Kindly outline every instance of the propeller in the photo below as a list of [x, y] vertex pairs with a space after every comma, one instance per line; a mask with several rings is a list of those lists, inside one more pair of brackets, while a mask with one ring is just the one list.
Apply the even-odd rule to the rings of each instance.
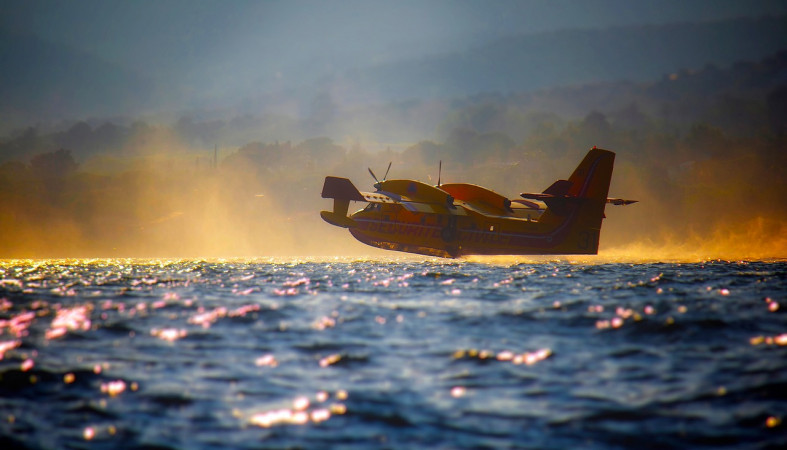
[[438, 178], [437, 187], [440, 187], [441, 185], [441, 170], [442, 162], [440, 159], [439, 163]]
[[[375, 187], [379, 189], [378, 185], [379, 185], [380, 181], [376, 176], [370, 167], [368, 170], [371, 175], [375, 181]], [[385, 181], [390, 170], [392, 163], [392, 161], [390, 161], [382, 181]]]

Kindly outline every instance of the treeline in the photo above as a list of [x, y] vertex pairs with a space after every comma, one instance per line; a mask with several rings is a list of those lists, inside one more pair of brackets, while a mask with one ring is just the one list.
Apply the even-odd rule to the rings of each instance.
[[171, 125], [149, 124], [143, 121], [101, 121], [77, 122], [52, 130], [42, 126], [21, 128], [0, 139], [0, 161], [27, 160], [36, 153], [49, 152], [62, 148], [71, 150], [77, 160], [84, 161], [97, 154], [121, 154], [158, 151], [161, 143], [188, 150], [209, 149], [216, 145], [238, 148], [254, 141], [302, 141], [316, 136], [351, 137], [384, 149], [388, 145], [402, 151], [408, 142], [419, 141], [427, 135], [444, 142], [455, 129], [470, 129], [483, 134], [500, 131], [519, 143], [532, 134], [544, 132], [544, 127], [560, 127], [583, 118], [591, 111], [601, 111], [607, 121], [621, 131], [684, 135], [697, 123], [704, 123], [723, 130], [729, 136], [781, 135], [787, 132], [787, 85], [783, 75], [787, 69], [787, 50], [758, 62], [741, 62], [723, 69], [710, 64], [695, 70], [684, 69], [647, 83], [613, 82], [572, 86], [532, 92], [502, 94], [493, 93], [449, 100], [429, 99], [343, 109], [326, 93], [319, 94], [305, 118], [266, 114], [262, 115], [240, 114], [229, 119], [219, 115], [199, 114], [183, 116]]
[[[610, 194], [642, 201], [622, 212], [613, 209], [603, 237], [606, 246], [646, 239], [661, 246], [695, 236], [712, 238], [720, 233], [735, 236], [755, 222], [758, 232], [745, 238], [746, 244], [768, 246], [775, 256], [786, 255], [787, 183], [783, 169], [787, 163], [787, 86], [780, 77], [787, 65], [787, 52], [758, 63], [743, 63], [723, 71], [712, 67], [671, 75], [648, 85], [617, 84], [579, 87], [532, 94], [486, 95], [440, 104], [425, 102], [382, 108], [384, 115], [330, 112], [301, 121], [281, 116], [242, 116], [231, 120], [182, 118], [173, 124], [78, 122], [62, 130], [22, 129], [0, 140], [0, 257], [101, 256], [189, 256], [327, 254], [346, 253], [349, 245], [319, 220], [318, 211], [331, 205], [319, 195], [325, 175], [349, 176], [360, 189], [372, 189], [367, 166], [381, 176], [389, 161], [393, 163], [389, 178], [413, 178], [436, 183], [438, 162], [443, 162], [442, 180], [485, 185], [513, 198], [523, 191], [541, 191], [557, 179], [567, 177], [590, 146], [596, 145], [619, 153]], [[431, 124], [434, 138], [388, 148], [385, 142], [362, 139], [340, 142], [329, 137], [307, 137], [309, 130], [329, 130], [324, 136], [377, 136], [367, 125], [382, 126], [390, 116], [386, 136], [417, 121]], [[342, 128], [342, 117], [355, 127], [354, 133]], [[402, 108], [414, 115], [402, 123]]]
[[787, 69], [787, 50], [758, 62], [741, 62], [723, 69], [710, 64], [696, 70], [684, 69], [648, 83], [615, 82], [580, 85], [533, 92], [503, 94], [493, 93], [448, 100], [415, 100], [378, 106], [341, 109], [328, 93], [319, 94], [306, 117], [300, 118], [268, 114], [260, 116], [241, 114], [229, 119], [208, 114], [183, 116], [171, 125], [149, 124], [143, 121], [82, 121], [52, 129], [41, 126], [21, 128], [0, 139], [0, 161], [27, 160], [37, 153], [68, 149], [82, 162], [98, 154], [124, 155], [129, 153], [158, 152], [161, 144], [186, 150], [209, 149], [216, 144], [227, 147], [240, 147], [255, 141], [301, 141], [317, 136], [346, 136], [377, 144], [390, 142], [399, 150], [404, 149], [403, 142], [413, 142], [430, 135], [444, 142], [458, 129], [469, 129], [483, 134], [501, 132], [519, 143], [530, 135], [544, 132], [544, 127], [559, 127], [582, 118], [592, 111], [599, 111], [615, 129], [636, 132], [684, 135], [698, 122], [722, 129], [729, 136], [747, 136], [780, 135], [787, 132], [787, 84], [783, 75]]
[[4, 257], [147, 255], [180, 256], [218, 255], [321, 254], [343, 251], [319, 220], [317, 211], [331, 207], [319, 196], [324, 175], [348, 176], [363, 190], [373, 189], [366, 168], [371, 166], [380, 176], [389, 161], [393, 161], [390, 177], [436, 181], [438, 160], [443, 162], [442, 181], [479, 183], [513, 197], [524, 191], [541, 191], [557, 178], [566, 178], [592, 144], [618, 152], [611, 194], [642, 200], [609, 223], [605, 241], [619, 244], [645, 237], [658, 240], [665, 236], [710, 235], [719, 227], [764, 218], [772, 233], [780, 234], [787, 217], [784, 195], [787, 185], [782, 171], [787, 161], [785, 137], [772, 134], [754, 137], [732, 136], [709, 124], [695, 124], [683, 136], [654, 129], [632, 130], [612, 124], [603, 113], [593, 112], [580, 120], [544, 121], [520, 141], [500, 131], [482, 132], [469, 128], [455, 128], [444, 141], [422, 141], [402, 151], [371, 152], [358, 145], [343, 146], [326, 137], [295, 142], [254, 142], [223, 154], [214, 166], [211, 152], [191, 153], [182, 142], [154, 153], [141, 153], [98, 163], [105, 154], [79, 164], [68, 148], [38, 154], [28, 162], [10, 161], [0, 164], [0, 248]]

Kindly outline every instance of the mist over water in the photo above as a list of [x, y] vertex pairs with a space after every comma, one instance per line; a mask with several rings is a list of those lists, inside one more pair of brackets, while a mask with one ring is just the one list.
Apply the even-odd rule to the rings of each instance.
[[[143, 2], [116, 7], [90, 2], [68, 5], [33, 2], [5, 6], [0, 28], [0, 56], [9, 61], [2, 86], [15, 86], [3, 104], [0, 143], [0, 258], [108, 257], [381, 256], [382, 252], [362, 245], [319, 220], [318, 212], [331, 206], [319, 194], [325, 175], [349, 177], [362, 190], [372, 190], [367, 168], [381, 169], [393, 161], [391, 176], [435, 183], [438, 161], [443, 161], [444, 181], [476, 183], [515, 199], [522, 192], [540, 192], [554, 181], [568, 176], [590, 146], [618, 152], [610, 194], [641, 201], [626, 208], [609, 207], [601, 236], [601, 252], [638, 259], [778, 258], [787, 255], [784, 163], [784, 69], [787, 65], [784, 7], [764, 1], [745, 6], [725, 1], [711, 11], [701, 2], [644, 2], [622, 8], [613, 0], [553, 7], [527, 2], [442, 4], [342, 2], [328, 6], [316, 1], [295, 6], [287, 2], [239, 3], [230, 8], [209, 1], [192, 8], [177, 2], [160, 5]], [[587, 56], [616, 55], [614, 60], [587, 65]], [[150, 96], [164, 104], [130, 105]], [[101, 109], [93, 109], [93, 97], [100, 97]], [[639, 57], [649, 54], [647, 69]]]
[[[8, 258], [75, 257], [203, 257], [382, 256], [385, 252], [357, 243], [347, 231], [330, 226], [319, 219], [319, 210], [332, 208], [331, 200], [319, 198], [325, 175], [349, 176], [361, 190], [373, 190], [366, 167], [385, 167], [387, 160], [393, 160], [392, 177], [411, 177], [427, 181], [434, 168], [412, 156], [412, 151], [375, 153], [347, 150], [330, 143], [317, 148], [330, 154], [312, 153], [304, 143], [235, 150], [214, 164], [213, 158], [163, 146], [150, 151], [150, 156], [132, 156], [118, 162], [97, 157], [77, 169], [60, 175], [47, 175], [42, 168], [7, 165], [0, 172], [4, 195], [0, 202], [5, 219], [0, 224], [1, 256]], [[656, 177], [659, 170], [625, 147], [618, 154], [610, 195], [641, 200], [636, 204], [624, 207], [607, 206], [601, 234], [599, 258], [642, 260], [769, 259], [787, 256], [787, 234], [784, 204], [779, 202], [780, 190], [757, 191], [751, 188], [754, 179], [771, 177], [778, 167], [762, 167], [737, 180], [730, 178], [685, 186], [675, 183], [643, 183], [641, 176]], [[539, 192], [555, 180], [566, 178], [581, 158], [579, 151], [554, 160], [547, 154], [533, 156], [514, 148], [501, 178], [498, 162], [480, 161], [473, 165], [446, 154], [444, 181], [474, 183], [495, 189], [513, 199], [521, 192]], [[363, 203], [352, 203], [351, 210], [363, 208]]]

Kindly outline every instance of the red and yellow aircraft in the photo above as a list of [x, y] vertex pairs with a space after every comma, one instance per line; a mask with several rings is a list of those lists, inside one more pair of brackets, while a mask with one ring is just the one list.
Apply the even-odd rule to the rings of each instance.
[[[327, 176], [324, 183], [322, 197], [334, 199], [333, 211], [321, 211], [321, 217], [330, 224], [347, 228], [354, 237], [365, 244], [385, 249], [444, 257], [456, 257], [475, 254], [485, 255], [584, 254], [597, 254], [601, 225], [606, 204], [627, 205], [637, 201], [607, 197], [616, 153], [593, 147], [567, 180], [558, 180], [542, 193], [523, 193], [520, 199], [511, 200], [493, 191], [476, 185], [459, 183], [431, 185], [411, 180], [378, 180], [371, 170], [376, 191], [372, 193], [359, 192], [349, 179]], [[347, 214], [350, 201], [368, 202], [367, 206], [349, 216]]]

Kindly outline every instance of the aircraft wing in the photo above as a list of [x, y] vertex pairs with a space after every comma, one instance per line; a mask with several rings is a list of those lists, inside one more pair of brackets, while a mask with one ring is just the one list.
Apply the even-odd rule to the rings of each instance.
[[372, 193], [368, 192], [360, 192], [365, 200], [371, 203], [392, 204], [399, 204], [407, 210], [413, 212], [453, 215], [466, 215], [463, 211], [457, 208], [449, 208], [448, 205], [425, 201], [420, 201], [404, 196], [395, 193], [382, 191]]
[[455, 204], [460, 206], [466, 210], [489, 217], [510, 217], [507, 211], [491, 206], [484, 202], [455, 200]]
[[498, 218], [510, 219], [512, 216], [508, 214], [502, 214], [497, 210], [488, 208], [484, 208], [482, 204], [457, 200], [455, 204], [460, 207], [458, 210], [466, 211], [466, 213], [461, 215], [469, 215], [477, 217]]
[[428, 213], [452, 215], [466, 215], [461, 208], [450, 208], [444, 205], [431, 203], [409, 202], [400, 202], [403, 207], [409, 211], [414, 212]]
[[389, 204], [398, 203], [398, 201], [392, 197], [386, 194], [381, 193], [377, 193], [361, 192], [361, 194], [367, 202], [376, 203], [385, 203]]
[[323, 198], [331, 198], [349, 201], [366, 201], [371, 203], [388, 204], [399, 204], [406, 209], [411, 212], [429, 213], [451, 215], [467, 215], [464, 209], [442, 202], [436, 202], [431, 198], [421, 198], [402, 195], [392, 192], [387, 191], [363, 192], [358, 191], [349, 179], [329, 176], [325, 180], [322, 195]]

